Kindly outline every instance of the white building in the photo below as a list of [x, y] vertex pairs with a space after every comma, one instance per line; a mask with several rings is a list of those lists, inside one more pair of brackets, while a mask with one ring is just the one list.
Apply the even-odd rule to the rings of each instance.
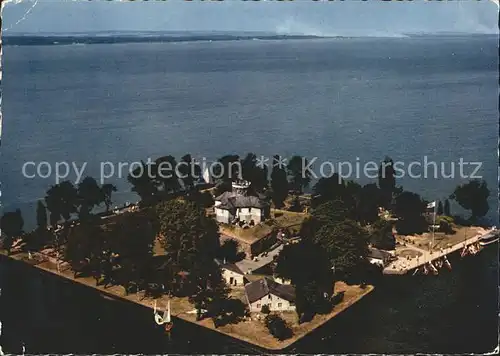
[[291, 285], [286, 285], [280, 284], [268, 278], [264, 278], [245, 285], [245, 294], [247, 302], [249, 306], [250, 312], [261, 312], [263, 305], [268, 305], [270, 311], [291, 311], [295, 310], [295, 288]]
[[244, 272], [234, 263], [227, 263], [216, 260], [219, 265], [221, 269], [222, 276], [226, 283], [230, 286], [244, 286], [246, 281]]
[[268, 203], [255, 196], [247, 196], [246, 192], [251, 184], [247, 182], [232, 183], [233, 192], [226, 192], [215, 198], [215, 204], [214, 208], [216, 216], [216, 220], [221, 223], [230, 224], [237, 220], [249, 223], [253, 221], [254, 224], [258, 224], [270, 216], [270, 208]]

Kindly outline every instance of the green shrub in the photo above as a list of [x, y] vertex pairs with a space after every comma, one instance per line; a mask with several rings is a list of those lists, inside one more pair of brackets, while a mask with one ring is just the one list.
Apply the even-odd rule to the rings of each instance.
[[265, 324], [271, 334], [276, 338], [281, 341], [289, 338], [293, 336], [293, 332], [289, 325], [282, 318], [277, 315], [273, 314], [269, 314], [265, 319]]

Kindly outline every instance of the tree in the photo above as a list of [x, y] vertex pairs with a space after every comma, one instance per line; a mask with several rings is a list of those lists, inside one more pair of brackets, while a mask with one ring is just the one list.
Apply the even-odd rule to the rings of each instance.
[[153, 179], [152, 175], [154, 175], [153, 168], [156, 169], [154, 165], [149, 164], [147, 165], [141, 160], [141, 166], [134, 169], [127, 177], [128, 182], [133, 186], [131, 190], [138, 194], [141, 199], [141, 203], [147, 206], [151, 205], [157, 201], [158, 189], [157, 182]]
[[427, 204], [418, 194], [407, 191], [405, 191], [396, 197], [395, 202], [394, 212], [399, 218], [397, 224], [397, 229], [400, 234], [408, 234], [421, 233], [427, 230], [427, 224], [422, 214], [425, 212]]
[[437, 215], [443, 215], [443, 213], [444, 211], [442, 202], [439, 199], [437, 209]]
[[218, 255], [220, 259], [224, 260], [228, 263], [234, 263], [239, 261], [242, 259], [242, 255], [239, 251], [239, 244], [237, 240], [231, 239], [226, 239], [222, 244], [219, 249]]
[[282, 341], [287, 339], [293, 336], [292, 330], [286, 322], [282, 318], [275, 314], [269, 314], [265, 319], [265, 324], [271, 334], [276, 338]]
[[47, 229], [47, 210], [45, 206], [41, 200], [39, 200], [37, 204], [36, 216], [37, 222], [37, 226], [39, 231], [43, 231]]
[[334, 291], [334, 278], [329, 257], [325, 249], [321, 246], [312, 242], [310, 237], [304, 237], [299, 243], [295, 244], [286, 245], [276, 259], [276, 263], [275, 274], [279, 277], [290, 280], [295, 287], [296, 291], [296, 310], [300, 320], [304, 314], [311, 316], [318, 312], [322, 312], [330, 305], [329, 300]]
[[101, 243], [105, 236], [103, 231], [99, 224], [98, 225], [99, 219], [94, 218], [86, 221], [84, 223], [72, 228], [68, 234], [68, 240], [63, 253], [64, 254], [64, 258], [70, 265], [74, 273], [74, 277], [76, 278], [78, 273], [84, 272], [88, 266], [92, 253], [98, 251]]
[[15, 210], [17, 211], [12, 212], [8, 212], [4, 213], [0, 221], [1, 231], [4, 236], [3, 245], [9, 255], [15, 238], [23, 234], [24, 221], [20, 209]]
[[140, 212], [128, 213], [121, 215], [111, 227], [108, 236], [111, 253], [117, 256], [119, 264], [121, 267], [121, 281], [127, 290], [130, 288], [131, 283], [138, 286], [146, 284], [148, 268], [152, 258], [154, 241], [157, 234], [155, 216], [152, 216], [149, 210], [141, 210]]
[[381, 204], [384, 208], [389, 209], [391, 204], [392, 198], [396, 188], [396, 182], [394, 164], [393, 160], [389, 157], [386, 156], [384, 160], [381, 164], [379, 168], [379, 173], [378, 180], [379, 186], [381, 193]]
[[53, 228], [62, 218], [66, 224], [71, 217], [72, 214], [77, 212], [79, 203], [78, 192], [71, 182], [67, 181], [62, 182], [53, 186], [46, 192], [45, 202], [46, 206], [50, 213], [50, 221]]
[[105, 206], [106, 208], [106, 212], [109, 212], [109, 210], [112, 204], [112, 193], [117, 191], [117, 187], [112, 184], [106, 183], [108, 184], [103, 184], [101, 188]]
[[373, 247], [384, 250], [395, 250], [396, 242], [392, 232], [392, 223], [388, 221], [383, 219], [378, 219], [371, 227], [370, 241]]
[[350, 215], [348, 210], [345, 206], [343, 201], [337, 200], [329, 201], [316, 207], [312, 212], [313, 218], [317, 220], [321, 224], [333, 223], [345, 220]]
[[444, 205], [444, 215], [447, 216], [451, 216], [450, 205], [449, 201], [450, 200], [446, 199]]
[[302, 193], [304, 188], [308, 186], [311, 180], [311, 172], [304, 168], [308, 165], [308, 161], [300, 156], [293, 156], [290, 160], [287, 168], [289, 175], [288, 181], [290, 186], [295, 192]]
[[324, 177], [320, 178], [316, 184], [314, 185], [313, 190], [315, 196], [313, 202], [313, 207], [324, 203], [330, 201], [339, 200], [343, 200], [345, 195], [345, 183], [343, 179], [335, 172], [331, 177]]
[[230, 190], [230, 183], [241, 178], [242, 169], [240, 159], [238, 155], [225, 155], [218, 160], [219, 164], [214, 167], [214, 176], [218, 177], [217, 180], [220, 183], [226, 183], [225, 186], [228, 186]]
[[276, 208], [282, 208], [284, 201], [288, 195], [288, 185], [286, 167], [282, 163], [282, 159], [276, 154], [273, 158], [273, 167], [271, 175], [272, 200]]
[[88, 218], [93, 208], [99, 205], [105, 201], [105, 199], [103, 191], [94, 178], [90, 177], [85, 177], [82, 181], [78, 186], [78, 200], [80, 208], [79, 211], [79, 216], [80, 220]]
[[154, 181], [156, 182], [156, 186], [160, 188], [162, 192], [169, 194], [179, 191], [180, 187], [179, 178], [177, 170], [178, 165], [176, 160], [173, 156], [169, 155], [158, 158], [153, 165], [155, 169], [154, 176]]
[[374, 223], [378, 218], [378, 210], [380, 199], [380, 191], [376, 184], [372, 183], [364, 186], [360, 189], [358, 198], [359, 202], [357, 207], [356, 220], [363, 224], [367, 224]]
[[328, 223], [322, 226], [317, 232], [314, 237], [314, 242], [318, 244], [324, 248], [330, 259], [331, 265], [335, 267], [335, 273], [342, 278], [347, 278], [356, 276], [360, 269], [366, 261], [366, 257], [368, 253], [368, 246], [369, 236], [366, 230], [354, 221], [347, 219], [343, 221]]
[[454, 192], [450, 195], [450, 199], [454, 200], [463, 208], [471, 211], [471, 221], [475, 221], [479, 218], [483, 217], [489, 212], [489, 207], [488, 198], [490, 194], [487, 184], [484, 180], [471, 180], [470, 182], [457, 186]]
[[266, 188], [268, 184], [268, 178], [267, 180], [268, 173], [267, 168], [264, 164], [260, 167], [256, 164], [258, 163], [257, 156], [253, 153], [248, 153], [246, 157], [241, 161], [242, 173], [242, 178], [250, 182], [251, 183], [251, 187], [254, 192], [262, 192]]
[[202, 175], [201, 168], [198, 164], [195, 163], [190, 154], [186, 154], [181, 158], [181, 162], [178, 170], [181, 175], [181, 179], [186, 190], [190, 190], [194, 188], [195, 182], [199, 180]]
[[207, 217], [204, 212], [197, 207], [194, 203], [181, 200], [172, 200], [159, 203], [156, 207], [156, 211], [158, 218], [161, 236], [160, 240], [164, 248], [170, 262], [184, 270], [188, 270], [193, 266], [194, 262], [214, 258], [219, 246], [219, 238], [218, 227], [214, 220]]

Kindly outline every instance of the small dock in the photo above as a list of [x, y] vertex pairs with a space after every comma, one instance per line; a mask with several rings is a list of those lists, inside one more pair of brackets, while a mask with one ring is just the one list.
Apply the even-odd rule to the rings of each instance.
[[420, 268], [424, 268], [424, 266], [429, 266], [431, 273], [434, 268], [434, 266], [438, 260], [442, 261], [446, 259], [446, 256], [458, 251], [464, 251], [464, 248], [471, 248], [473, 254], [479, 251], [478, 245], [480, 240], [492, 236], [498, 236], [500, 231], [495, 229], [491, 229], [477, 234], [462, 241], [446, 247], [444, 248], [427, 250], [423, 248], [412, 245], [406, 245], [402, 252], [406, 253], [400, 253], [395, 260], [389, 263], [383, 270], [383, 274], [390, 275], [403, 275]]

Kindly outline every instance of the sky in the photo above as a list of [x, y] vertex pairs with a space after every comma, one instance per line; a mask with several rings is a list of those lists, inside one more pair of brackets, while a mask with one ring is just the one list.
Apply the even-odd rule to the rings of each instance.
[[407, 33], [463, 32], [470, 33], [498, 33], [498, 6], [492, 0], [432, 1], [421, 0], [397, 2], [384, 2], [376, 0], [360, 1], [352, 0], [329, 2], [306, 0], [297, 0], [292, 2], [227, 0], [220, 2], [194, 0], [190, 2], [178, 0], [139, 2], [125, 2], [98, 0], [94, 1], [54, 0], [12, 0], [3, 7], [3, 26], [4, 34], [27, 33], [58, 33], [114, 31], [260, 31], [284, 34], [295, 34], [325, 36], [347, 35], [386, 36], [397, 36]]

